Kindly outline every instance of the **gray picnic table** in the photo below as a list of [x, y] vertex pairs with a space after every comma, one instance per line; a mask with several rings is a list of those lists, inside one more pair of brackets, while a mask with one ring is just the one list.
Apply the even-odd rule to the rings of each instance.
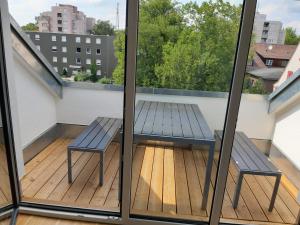
[[198, 106], [194, 104], [184, 104], [163, 102], [145, 101], [138, 101], [135, 112], [135, 116], [134, 137], [135, 143], [145, 140], [161, 141], [192, 145], [205, 145], [209, 147], [209, 155], [206, 170], [205, 180], [202, 203], [202, 209], [206, 209], [208, 198], [213, 161], [215, 144], [214, 136]]

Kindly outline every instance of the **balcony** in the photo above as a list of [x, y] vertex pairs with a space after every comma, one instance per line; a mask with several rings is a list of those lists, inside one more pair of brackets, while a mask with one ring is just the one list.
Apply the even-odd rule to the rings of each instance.
[[[94, 153], [75, 152], [72, 160], [73, 182], [69, 184], [67, 174], [67, 147], [97, 116], [117, 118], [123, 118], [123, 88], [119, 86], [85, 83], [63, 82], [41, 54], [14, 26], [12, 35], [13, 43], [13, 56], [15, 72], [10, 81], [12, 112], [18, 168], [21, 180], [22, 196], [24, 201], [31, 202], [93, 209], [116, 212], [120, 211], [118, 198], [119, 188], [119, 166], [120, 144], [116, 138], [105, 153], [104, 174], [104, 185], [99, 187], [99, 157]], [[269, 156], [271, 161], [284, 170], [273, 212], [269, 212], [268, 208], [275, 179], [263, 176], [246, 175], [237, 209], [232, 206], [238, 171], [232, 161], [230, 165], [222, 211], [222, 221], [229, 222], [264, 224], [295, 224], [300, 210], [299, 197], [299, 180], [297, 167], [299, 162], [295, 152], [289, 152], [291, 146], [286, 143], [286, 133], [282, 130], [295, 121], [285, 120], [293, 113], [289, 111], [299, 97], [291, 98], [282, 105], [282, 93], [270, 101], [267, 96], [246, 94], [242, 94], [237, 130], [243, 131], [257, 146], [262, 152]], [[219, 146], [216, 147], [210, 180], [208, 205], [205, 210], [200, 209], [203, 196], [205, 172], [208, 160], [208, 149], [200, 146], [188, 146], [157, 142], [153, 143], [145, 142], [137, 145], [134, 152], [132, 169], [131, 198], [131, 214], [194, 220], [208, 220], [212, 203], [219, 153]], [[228, 93], [146, 88], [137, 88], [136, 100], [150, 100], [160, 102], [186, 103], [198, 105], [212, 132], [223, 129], [228, 97]], [[4, 185], [0, 193], [0, 201], [7, 196]], [[276, 111], [283, 107], [287, 107], [277, 115]], [[299, 145], [295, 139], [293, 147]], [[298, 139], [292, 131], [293, 138]], [[6, 174], [4, 169], [0, 174]]]

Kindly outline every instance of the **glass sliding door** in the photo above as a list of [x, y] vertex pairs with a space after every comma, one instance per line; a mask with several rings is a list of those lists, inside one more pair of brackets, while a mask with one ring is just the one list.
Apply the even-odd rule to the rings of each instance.
[[69, 211], [97, 213], [101, 211], [107, 215], [119, 215], [120, 209], [120, 162], [122, 142], [123, 97], [124, 93], [122, 85], [124, 77], [120, 77], [120, 65], [124, 65], [125, 41], [124, 35], [126, 11], [126, 1], [64, 1], [60, 4], [56, 4], [51, 1], [32, 1], [25, 5], [23, 1], [13, 1], [8, 1], [11, 14], [11, 32], [14, 72], [8, 75], [10, 82], [11, 101], [15, 108], [12, 112], [12, 117], [14, 121], [16, 150], [20, 182], [22, 193], [22, 204], [56, 209], [60, 206]]
[[[300, 63], [299, 62], [299, 44], [297, 25], [300, 21], [292, 9], [300, 6], [297, 1], [278, 1], [276, 7], [281, 11], [273, 10], [274, 4], [264, 0], [259, 0], [255, 17], [251, 46], [248, 58], [247, 72], [245, 75], [244, 84], [231, 156], [222, 210], [221, 222], [233, 224], [239, 224], [243, 221], [253, 224], [259, 224], [263, 223], [270, 224], [299, 224], [300, 201], [299, 196], [300, 173], [299, 166], [300, 157], [298, 149], [299, 145], [298, 136], [299, 130], [296, 126], [299, 122], [299, 91], [292, 91], [298, 81]], [[216, 134], [218, 138], [222, 137], [222, 131]], [[294, 24], [289, 20], [293, 18]], [[285, 7], [287, 3], [290, 7]], [[285, 56], [281, 55], [284, 51]]]
[[216, 144], [215, 131], [223, 129], [227, 108], [229, 90], [230, 90], [243, 5], [242, 1], [233, 3], [218, 1], [198, 1], [192, 3], [169, 1], [148, 0], [139, 2], [139, 16], [136, 79], [135, 112], [133, 135], [131, 194], [130, 213], [132, 217], [164, 220], [209, 222], [217, 173], [220, 145]]

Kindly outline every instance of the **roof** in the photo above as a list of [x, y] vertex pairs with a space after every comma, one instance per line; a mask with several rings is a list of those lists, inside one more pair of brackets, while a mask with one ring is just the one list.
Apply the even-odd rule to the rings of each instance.
[[254, 46], [256, 53], [263, 57], [263, 58], [278, 59], [282, 59], [289, 60], [293, 55], [297, 47], [297, 45], [289, 45], [271, 44], [259, 43]]
[[248, 71], [249, 74], [253, 76], [261, 78], [265, 80], [268, 80], [277, 81], [281, 76], [284, 71], [284, 68], [260, 68], [262, 69], [251, 70], [253, 71]]

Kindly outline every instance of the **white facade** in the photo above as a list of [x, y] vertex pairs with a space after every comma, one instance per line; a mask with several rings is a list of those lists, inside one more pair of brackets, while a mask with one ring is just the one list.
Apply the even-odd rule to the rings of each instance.
[[70, 5], [59, 4], [58, 6], [53, 6], [50, 11], [41, 13], [39, 17], [36, 18], [40, 32], [61, 32], [65, 33], [84, 34], [89, 34], [92, 28], [95, 24], [95, 19], [87, 17], [82, 11], [78, 11], [77, 7]]
[[269, 21], [267, 20], [267, 16], [265, 14], [261, 14], [257, 12], [255, 16], [254, 27], [253, 31], [255, 35], [256, 43], [260, 43], [279, 44], [284, 44], [285, 38], [285, 29], [284, 31], [282, 22], [278, 21]]

